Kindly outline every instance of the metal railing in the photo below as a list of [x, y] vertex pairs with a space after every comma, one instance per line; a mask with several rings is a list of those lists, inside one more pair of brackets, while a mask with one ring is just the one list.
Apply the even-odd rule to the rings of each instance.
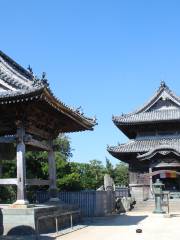
[[77, 214], [81, 215], [81, 211], [79, 210], [74, 210], [76, 211], [71, 211], [59, 214], [55, 214], [55, 213], [43, 216], [37, 217], [36, 222], [36, 230], [35, 228], [36, 234], [36, 239], [39, 239], [40, 234], [39, 229], [39, 221], [45, 219], [49, 218], [53, 218], [55, 220], [56, 234], [58, 236], [60, 231], [59, 230], [59, 224], [58, 219], [59, 217], [68, 216], [70, 217], [70, 226], [72, 230], [73, 228], [73, 214]]

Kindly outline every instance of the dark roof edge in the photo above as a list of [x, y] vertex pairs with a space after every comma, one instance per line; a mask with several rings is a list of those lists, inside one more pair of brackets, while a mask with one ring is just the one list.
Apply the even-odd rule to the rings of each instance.
[[82, 112], [82, 114], [77, 110], [75, 110], [67, 105], [56, 97], [54, 95], [50, 88], [45, 87], [44, 90], [45, 91], [47, 91], [51, 96], [54, 100], [55, 101], [66, 109], [70, 113], [81, 119], [85, 120], [87, 124], [91, 125], [90, 126], [89, 130], [92, 130], [93, 127], [98, 124], [97, 121], [97, 120], [95, 117], [94, 119], [86, 117]]

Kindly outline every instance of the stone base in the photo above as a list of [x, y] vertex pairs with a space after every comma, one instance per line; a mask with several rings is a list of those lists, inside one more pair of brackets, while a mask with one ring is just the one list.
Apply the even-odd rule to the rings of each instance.
[[29, 201], [25, 200], [18, 200], [11, 205], [19, 205], [24, 206], [29, 205]]
[[8, 207], [10, 208], [16, 209], [20, 209], [31, 208], [35, 206], [36, 205], [29, 205], [31, 204], [26, 205], [22, 204], [21, 206], [21, 204], [15, 205], [17, 204], [13, 204]]
[[150, 192], [150, 187], [149, 185], [139, 184], [129, 184], [130, 189], [130, 193], [131, 195], [135, 200], [136, 201], [140, 202], [141, 201], [145, 201], [149, 199], [150, 198], [151, 190]]
[[29, 202], [25, 200], [17, 200], [17, 201], [10, 205], [9, 207], [12, 208], [17, 208], [15, 209], [19, 208], [23, 209], [26, 208], [30, 208], [34, 206], [35, 205], [29, 204]]
[[[34, 236], [40, 233], [45, 233], [56, 232], [55, 218], [46, 218], [46, 216], [53, 215], [58, 215], [62, 213], [65, 213], [69, 211], [78, 210], [73, 206], [65, 204], [54, 205], [38, 205], [29, 207], [21, 208], [12, 208], [11, 205], [0, 205], [0, 235], [17, 236], [23, 236], [25, 235]], [[70, 226], [70, 217], [65, 215], [58, 218], [58, 224], [59, 228], [64, 225], [68, 227]], [[73, 221], [76, 221], [77, 216], [73, 216]]]
[[165, 214], [167, 212], [163, 210], [154, 210], [153, 213], [156, 214]]

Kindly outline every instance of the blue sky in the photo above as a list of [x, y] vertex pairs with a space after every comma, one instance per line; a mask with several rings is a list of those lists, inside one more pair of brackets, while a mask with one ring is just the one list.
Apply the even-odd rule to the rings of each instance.
[[74, 149], [72, 161], [86, 162], [93, 159], [104, 161], [106, 156], [115, 164], [119, 162], [109, 155], [106, 150], [107, 144], [112, 145], [127, 141], [126, 137], [114, 126], [111, 119], [113, 115], [118, 115], [132, 111], [139, 107], [151, 97], [160, 85], [160, 80], [164, 79], [171, 89], [180, 95], [180, 1], [154, 0], [149, 1], [141, 0], [66, 0], [33, 0], [29, 1], [19, 0], [0, 0], [1, 14], [0, 43], [0, 49], [13, 58], [24, 67], [31, 65], [35, 73], [40, 74], [45, 70], [52, 89], [56, 96], [69, 105], [75, 107], [82, 107], [87, 116], [97, 116], [98, 124], [93, 132], [85, 132], [69, 134]]

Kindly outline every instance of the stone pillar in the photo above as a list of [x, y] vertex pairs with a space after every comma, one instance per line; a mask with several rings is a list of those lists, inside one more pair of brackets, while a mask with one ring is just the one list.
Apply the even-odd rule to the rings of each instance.
[[51, 140], [49, 140], [49, 145], [51, 146], [51, 150], [48, 153], [48, 163], [49, 177], [50, 183], [49, 187], [50, 197], [50, 201], [59, 201], [59, 199], [57, 195], [57, 191], [56, 178], [56, 169], [55, 154], [53, 148], [53, 141]]
[[152, 167], [149, 167], [149, 173], [150, 187], [152, 191]]
[[18, 205], [27, 205], [28, 203], [27, 199], [26, 198], [26, 170], [25, 151], [25, 146], [24, 141], [25, 131], [23, 126], [22, 123], [19, 123], [17, 127], [17, 165], [17, 201], [13, 204]]
[[153, 198], [153, 187], [152, 174], [152, 166], [150, 166], [149, 169], [149, 176], [150, 186], [150, 190], [149, 197], [152, 198]]

